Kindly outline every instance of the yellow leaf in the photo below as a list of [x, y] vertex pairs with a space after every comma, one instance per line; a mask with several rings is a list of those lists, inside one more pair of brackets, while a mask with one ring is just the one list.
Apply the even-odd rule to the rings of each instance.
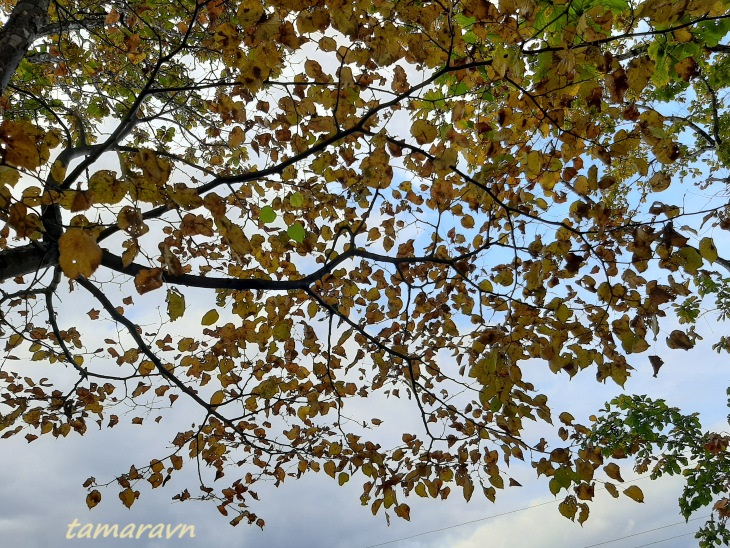
[[626, 76], [627, 76], [629, 89], [638, 94], [645, 88], [654, 72], [656, 63], [647, 56], [643, 56], [641, 57], [637, 57], [631, 60]]
[[219, 318], [219, 314], [216, 309], [212, 309], [205, 314], [202, 319], [201, 322], [202, 325], [207, 326], [214, 324]]
[[594, 489], [593, 484], [583, 482], [574, 488], [574, 490], [578, 498], [582, 500], [592, 500], [594, 496]]
[[29, 122], [23, 121], [13, 121], [5, 120], [0, 126], [0, 140], [5, 144], [4, 159], [7, 164], [28, 169], [33, 170], [39, 167], [42, 160], [39, 146], [39, 142], [43, 136], [44, 132]]
[[396, 515], [407, 521], [410, 521], [410, 507], [406, 504], [398, 504], [394, 509]]
[[5, 348], [8, 350], [17, 346], [23, 341], [23, 336], [19, 334], [15, 333], [10, 336]]
[[332, 461], [327, 461], [324, 465], [324, 469], [325, 473], [326, 473], [333, 478], [335, 477], [335, 473], [336, 467], [335, 463]]
[[172, 463], [175, 470], [179, 470], [182, 469], [183, 465], [183, 458], [178, 455], [172, 455], [170, 458]]
[[537, 151], [532, 150], [527, 156], [526, 169], [527, 167], [526, 174], [529, 178], [535, 178], [541, 173], [542, 169], [542, 161], [541, 154]]
[[381, 505], [382, 505], [383, 499], [376, 499], [373, 503], [371, 507], [372, 515], [376, 515]]
[[418, 144], [423, 145], [431, 142], [437, 137], [437, 129], [426, 120], [418, 120], [411, 126], [411, 134], [415, 137]]
[[145, 360], [140, 363], [138, 369], [138, 373], [143, 376], [147, 376], [151, 374], [156, 368], [154, 362], [149, 360]]
[[52, 165], [51, 172], [51, 178], [58, 184], [62, 183], [66, 175], [67, 165], [62, 161], [57, 159]]
[[556, 313], [556, 318], [559, 322], [563, 323], [567, 322], [572, 314], [571, 310], [564, 304], [561, 304], [556, 310], [555, 315]]
[[41, 408], [35, 408], [23, 415], [23, 419], [27, 424], [36, 425], [40, 421], [41, 417]]
[[327, 37], [322, 37], [319, 42], [319, 46], [320, 50], [327, 52], [334, 51], [337, 47], [337, 43], [333, 38]]
[[286, 321], [282, 321], [276, 325], [273, 329], [272, 333], [276, 340], [285, 341], [291, 339], [291, 327]]
[[13, 186], [19, 181], [20, 175], [18, 171], [14, 168], [7, 166], [0, 166], [0, 186]]
[[241, 227], [233, 223], [224, 217], [217, 223], [219, 232], [225, 239], [229, 245], [232, 251], [241, 257], [245, 257], [251, 254], [252, 250], [251, 242], [245, 235]]
[[340, 486], [344, 485], [349, 479], [349, 474], [343, 472], [339, 474], [338, 478], [338, 482]]
[[86, 503], [89, 509], [93, 508], [98, 505], [101, 500], [101, 493], [95, 489], [88, 494], [86, 498]]
[[701, 256], [710, 263], [714, 263], [718, 258], [718, 252], [716, 247], [712, 239], [707, 236], [700, 241], [699, 250]]
[[277, 377], [272, 377], [261, 383], [253, 392], [259, 395], [265, 399], [270, 399], [274, 397], [278, 392], [279, 388], [278, 384], [279, 380]]
[[580, 512], [579, 516], [578, 521], [581, 525], [588, 519], [589, 515], [589, 506], [584, 503], [580, 505]]
[[211, 398], [210, 403], [212, 406], [217, 406], [221, 404], [224, 400], [225, 396], [224, 392], [222, 390], [218, 390], [213, 394]]
[[392, 487], [387, 487], [384, 491], [383, 503], [386, 509], [394, 505], [397, 501], [397, 497], [395, 491]]
[[136, 238], [146, 233], [150, 228], [144, 223], [144, 219], [140, 210], [130, 206], [124, 206], [119, 212], [117, 216], [117, 223], [119, 228]]
[[119, 493], [119, 498], [127, 508], [131, 508], [132, 505], [137, 497], [137, 493], [136, 493], [130, 488], [128, 488]]
[[115, 172], [108, 170], [100, 170], [92, 175], [89, 179], [88, 186], [93, 196], [94, 202], [106, 204], [115, 204], [121, 201], [127, 195], [128, 186], [125, 182], [117, 179]]
[[590, 185], [588, 178], [583, 175], [579, 175], [576, 179], [574, 183], [574, 189], [579, 195], [584, 196], [589, 194], [591, 190]]
[[238, 5], [237, 14], [239, 24], [245, 28], [256, 24], [264, 14], [264, 9], [261, 2], [258, 0], [244, 0]]
[[66, 276], [74, 280], [80, 276], [88, 278], [92, 275], [101, 263], [102, 255], [102, 251], [95, 239], [90, 233], [79, 228], [71, 228], [64, 233], [59, 239], [58, 243], [59, 247], [59, 265]]
[[644, 495], [642, 491], [638, 486], [632, 485], [623, 491], [625, 495], [636, 501], [636, 502], [643, 503], [644, 499]]
[[122, 262], [124, 267], [129, 266], [134, 260], [134, 259], [139, 252], [139, 248], [138, 244], [136, 240], [127, 240], [122, 244], [125, 250], [122, 254]]
[[44, 137], [43, 143], [51, 149], [55, 148], [63, 142], [62, 134], [60, 130], [56, 128], [49, 131]]
[[669, 188], [671, 183], [671, 179], [669, 175], [664, 172], [658, 172], [653, 175], [649, 181], [649, 184], [653, 192], [660, 192]]
[[666, 138], [661, 140], [652, 147], [652, 150], [659, 161], [664, 164], [668, 164], [672, 163], [680, 157], [680, 150], [679, 145], [670, 138]]
[[703, 265], [703, 259], [699, 251], [692, 247], [686, 246], [679, 250], [676, 254], [680, 261], [681, 266], [683, 266], [685, 271], [691, 274], [697, 274], [698, 270]]
[[560, 503], [558, 508], [560, 513], [565, 517], [569, 519], [574, 520], [578, 507], [575, 498], [572, 496], [568, 496], [564, 501]]
[[308, 416], [311, 408], [310, 406], [301, 406], [297, 411], [297, 415], [301, 420], [305, 422], [308, 420]]
[[610, 463], [604, 467], [604, 470], [610, 478], [620, 482], [624, 481], [621, 476], [620, 471], [620, 467], [614, 463]]
[[174, 185], [173, 190], [168, 192], [171, 199], [179, 206], [183, 209], [188, 210], [195, 209], [203, 205], [203, 200], [196, 189], [187, 186], [184, 184], [178, 183]]
[[145, 180], [154, 184], [160, 186], [167, 182], [171, 173], [172, 168], [171, 163], [167, 160], [158, 156], [154, 151], [146, 149], [141, 149], [133, 158], [134, 164], [142, 170]]
[[684, 80], [685, 82], [689, 82], [693, 77], [697, 76], [700, 72], [698, 64], [692, 56], [689, 56], [681, 61], [674, 64], [674, 69], [678, 76]]
[[231, 131], [228, 138], [228, 144], [230, 148], [235, 149], [239, 147], [244, 142], [245, 138], [245, 133], [240, 126], [235, 126]]
[[570, 426], [575, 419], [574, 418], [570, 413], [566, 412], [562, 412], [559, 416], [560, 421], [562, 422], [566, 425]]
[[170, 288], [167, 293], [167, 305], [168, 311], [171, 321], [174, 321], [183, 316], [185, 309], [185, 298], [176, 288]]

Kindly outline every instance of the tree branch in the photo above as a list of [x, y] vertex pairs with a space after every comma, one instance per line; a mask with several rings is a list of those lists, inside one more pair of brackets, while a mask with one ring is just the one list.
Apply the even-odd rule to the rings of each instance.
[[32, 243], [20, 247], [7, 249], [0, 252], [0, 283], [15, 277], [21, 276], [36, 272], [40, 269], [53, 266], [57, 264], [58, 258], [57, 248], [45, 244], [37, 243]]
[[62, 21], [46, 24], [38, 30], [36, 38], [38, 38], [81, 30], [86, 30], [100, 28], [104, 26], [107, 14], [89, 14], [86, 18], [70, 21]]

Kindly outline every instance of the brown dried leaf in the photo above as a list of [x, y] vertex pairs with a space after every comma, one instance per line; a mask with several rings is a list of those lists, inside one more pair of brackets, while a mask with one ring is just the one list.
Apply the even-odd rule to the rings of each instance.
[[144, 294], [159, 288], [163, 285], [163, 271], [159, 268], [154, 268], [152, 269], [145, 269], [140, 271], [135, 277], [135, 286], [139, 294]]

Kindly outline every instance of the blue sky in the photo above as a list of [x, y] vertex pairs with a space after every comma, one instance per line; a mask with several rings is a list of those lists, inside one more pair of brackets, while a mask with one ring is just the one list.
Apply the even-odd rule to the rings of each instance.
[[[382, 513], [373, 517], [368, 506], [359, 505], [361, 474], [342, 487], [322, 473], [286, 481], [278, 490], [271, 485], [257, 488], [262, 500], [251, 508], [268, 523], [264, 531], [242, 524], [233, 529], [212, 503], [174, 503], [170, 497], [187, 487], [194, 496], [200, 482], [190, 464], [163, 489], [153, 490], [141, 486], [142, 497], [128, 510], [119, 502], [115, 485], [102, 490], [103, 502], [91, 511], [85, 506], [83, 482], [91, 475], [103, 484], [136, 463], [146, 463], [160, 454], [174, 434], [201, 418], [191, 407], [181, 402], [157, 425], [149, 416], [142, 427], [130, 425], [128, 414], [115, 429], [99, 431], [90, 426], [86, 436], [55, 440], [45, 436], [29, 444], [21, 437], [1, 441], [5, 477], [0, 493], [0, 535], [5, 545], [33, 548], [67, 545], [123, 546], [132, 543], [124, 539], [64, 540], [70, 523], [137, 524], [194, 524], [196, 538], [174, 541], [181, 546], [271, 547], [314, 546], [350, 548], [380, 545], [401, 548], [426, 548], [447, 546], [455, 548], [561, 546], [640, 546], [695, 530], [701, 520], [682, 526], [676, 503], [682, 484], [675, 479], [652, 482], [645, 478], [635, 480], [647, 496], [645, 504], [637, 504], [624, 497], [615, 501], [600, 489], [591, 507], [591, 517], [582, 527], [563, 518], [557, 511], [558, 498], [550, 496], [545, 478], [537, 479], [530, 467], [517, 465], [513, 473], [523, 486], [500, 492], [494, 505], [476, 493], [468, 505], [455, 489], [448, 501], [423, 500], [414, 495], [405, 500], [411, 507], [410, 523], [393, 516], [389, 526]], [[727, 329], [710, 315], [700, 320], [696, 330], [706, 338], [691, 351], [667, 351], [663, 340], [676, 325], [663, 325], [655, 349], [635, 357], [636, 370], [624, 390], [663, 399], [686, 412], [700, 411], [705, 428], [728, 430], [725, 392], [728, 382], [727, 357], [713, 352], [710, 347]], [[566, 375], [554, 376], [543, 362], [531, 362], [523, 368], [539, 392], [549, 395], [554, 415], [566, 410], [583, 422], [607, 400], [623, 391], [616, 384], [596, 384], [592, 369], [569, 381]], [[64, 294], [60, 312], [64, 323], [103, 339], [105, 328], [115, 333], [113, 325], [90, 322], [85, 312], [95, 306], [78, 291]], [[414, 419], [414, 406], [407, 401], [385, 402], [376, 399], [364, 404], [378, 409], [372, 414], [384, 420], [381, 437], [398, 437]], [[143, 297], [134, 295], [136, 305], [128, 307], [133, 321], [152, 324], [165, 318], [163, 290]], [[171, 329], [198, 332], [201, 314], [214, 307], [214, 295], [189, 292], [187, 315]], [[659, 354], [666, 361], [657, 379], [653, 377], [647, 354]], [[692, 536], [685, 536], [656, 545], [676, 548], [692, 545]], [[138, 540], [134, 546], [170, 546], [170, 541]], [[706, 200], [699, 191], [685, 186], [694, 204]], [[35, 374], [47, 365], [28, 362], [22, 366]], [[408, 124], [404, 113], [394, 117], [393, 125]], [[636, 478], [627, 469], [624, 478]]]

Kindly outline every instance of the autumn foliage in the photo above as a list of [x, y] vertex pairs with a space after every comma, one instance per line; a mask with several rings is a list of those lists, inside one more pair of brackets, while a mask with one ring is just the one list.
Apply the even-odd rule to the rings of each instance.
[[[14, 72], [2, 96], [0, 188], [0, 263], [2, 326], [8, 360], [0, 371], [0, 426], [4, 437], [84, 434], [92, 423], [111, 429], [121, 420], [143, 423], [145, 405], [173, 408], [183, 399], [199, 408], [194, 428], [169, 434], [173, 448], [148, 463], [138, 463], [115, 478], [121, 501], [130, 507], [146, 486], [161, 487], [183, 466], [203, 467], [203, 490], [174, 496], [214, 500], [222, 514], [264, 525], [251, 503], [260, 480], [284, 481], [312, 471], [363, 484], [362, 505], [409, 519], [408, 497], [495, 496], [508, 485], [519, 485], [507, 466], [516, 459], [530, 462], [569, 518], [584, 523], [597, 481], [615, 494], [643, 502], [638, 486], [624, 488], [617, 458], [635, 456], [636, 467], [664, 466], [662, 473], [679, 473], [699, 460], [722, 476], [708, 504], [724, 528], [728, 491], [727, 452], [727, 437], [706, 437], [697, 424], [647, 398], [617, 400], [585, 426], [537, 390], [530, 373], [539, 367], [566, 378], [586, 374], [627, 388], [633, 368], [650, 361], [657, 374], [667, 352], [695, 347], [697, 316], [711, 306], [730, 311], [726, 260], [715, 243], [730, 226], [727, 198], [730, 122], [725, 100], [730, 79], [730, 4], [725, 0], [462, 0], [243, 0], [25, 1], [39, 11], [36, 25], [17, 68], [0, 53], [0, 68]], [[656, 437], [680, 423], [689, 440], [704, 440], [693, 459], [661, 460]], [[381, 429], [401, 426], [378, 412], [378, 403], [403, 398], [415, 419], [395, 444], [382, 442]], [[108, 338], [76, 329], [59, 301], [91, 302], [90, 320], [115, 327]], [[655, 432], [630, 426], [622, 412], [654, 417]], [[89, 480], [87, 505], [97, 506], [105, 489]], [[45, 376], [24, 365], [30, 360], [48, 363]], [[527, 423], [540, 423], [537, 440], [524, 434]], [[121, 403], [141, 409], [139, 414], [118, 416]], [[730, 351], [730, 338], [713, 341], [719, 352]], [[0, 35], [0, 46], [17, 21], [11, 17]], [[14, 0], [0, 3], [12, 15]]]

